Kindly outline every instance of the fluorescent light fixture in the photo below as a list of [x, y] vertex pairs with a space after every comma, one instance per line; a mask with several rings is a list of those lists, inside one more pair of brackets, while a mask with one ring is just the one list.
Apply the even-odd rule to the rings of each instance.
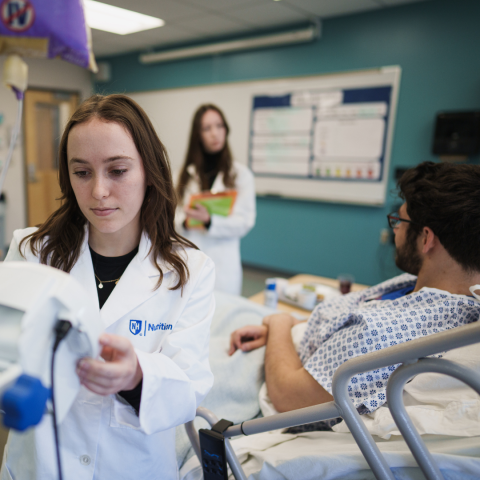
[[84, 0], [86, 19], [87, 24], [92, 28], [117, 34], [124, 35], [155, 28], [163, 26], [166, 23], [161, 19], [142, 14], [136, 12], [113, 6], [92, 0]]
[[236, 51], [273, 47], [284, 45], [309, 42], [319, 38], [320, 34], [320, 22], [318, 21], [313, 25], [304, 29], [283, 33], [267, 35], [251, 38], [229, 41], [197, 46], [144, 54], [140, 55], [139, 59], [141, 63], [145, 64], [162, 62], [181, 59], [225, 53]]

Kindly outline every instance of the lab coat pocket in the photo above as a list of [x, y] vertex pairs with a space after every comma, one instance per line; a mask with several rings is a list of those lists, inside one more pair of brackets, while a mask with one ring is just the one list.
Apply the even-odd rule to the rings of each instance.
[[140, 421], [133, 407], [125, 401], [125, 400], [118, 396], [111, 396], [110, 399], [111, 403], [110, 412], [110, 427], [119, 428], [128, 428], [136, 430], [141, 430]]

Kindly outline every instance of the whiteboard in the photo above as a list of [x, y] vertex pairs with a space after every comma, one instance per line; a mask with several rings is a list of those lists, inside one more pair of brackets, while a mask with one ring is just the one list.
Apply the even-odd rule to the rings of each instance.
[[[230, 126], [229, 142], [235, 160], [249, 166], [255, 174], [256, 190], [258, 195], [275, 195], [292, 198], [382, 206], [385, 201], [401, 70], [398, 66], [338, 74], [228, 83], [135, 93], [128, 94], [146, 110], [167, 150], [174, 172], [180, 170], [185, 157], [193, 114], [202, 103], [213, 103], [223, 110]], [[281, 105], [281, 99], [288, 99], [290, 103]], [[380, 99], [377, 92], [383, 92]]]

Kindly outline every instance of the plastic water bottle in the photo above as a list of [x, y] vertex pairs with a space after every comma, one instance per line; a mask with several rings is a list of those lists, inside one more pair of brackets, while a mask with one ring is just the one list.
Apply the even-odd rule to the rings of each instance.
[[277, 308], [278, 299], [278, 295], [276, 289], [276, 278], [270, 278], [266, 280], [265, 285], [264, 302], [265, 306], [275, 309]]

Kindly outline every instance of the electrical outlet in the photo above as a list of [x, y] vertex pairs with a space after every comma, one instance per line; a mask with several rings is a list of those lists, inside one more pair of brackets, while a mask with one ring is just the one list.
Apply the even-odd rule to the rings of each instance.
[[388, 243], [390, 238], [390, 230], [386, 228], [385, 228], [380, 231], [380, 244], [382, 244], [383, 245]]

